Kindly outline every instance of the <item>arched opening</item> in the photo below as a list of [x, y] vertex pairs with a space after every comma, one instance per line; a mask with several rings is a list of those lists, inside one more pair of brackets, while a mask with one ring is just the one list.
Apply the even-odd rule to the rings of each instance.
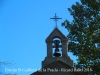
[[55, 57], [61, 57], [62, 55], [62, 46], [61, 39], [57, 37], [55, 37], [54, 39], [53, 37], [52, 48], [52, 56]]

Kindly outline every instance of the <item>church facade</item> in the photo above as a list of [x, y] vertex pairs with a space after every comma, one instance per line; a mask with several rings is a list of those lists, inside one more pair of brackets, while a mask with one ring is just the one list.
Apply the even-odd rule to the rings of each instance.
[[56, 27], [50, 34], [46, 39], [45, 42], [46, 40], [47, 48], [47, 55], [43, 61], [42, 62], [42, 68], [39, 70], [31, 74], [32, 75], [88, 75], [86, 72], [82, 71], [79, 70], [74, 68], [74, 64], [73, 59], [72, 61], [68, 55], [68, 43], [67, 45], [68, 41], [68, 38]]

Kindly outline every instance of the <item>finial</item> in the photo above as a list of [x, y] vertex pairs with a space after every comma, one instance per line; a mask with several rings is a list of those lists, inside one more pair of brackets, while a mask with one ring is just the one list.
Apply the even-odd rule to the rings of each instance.
[[56, 13], [55, 12], [55, 16], [52, 18], [49, 19], [54, 19], [54, 20], [56, 24], [56, 29], [57, 27], [57, 23], [58, 19], [62, 19], [63, 18], [58, 18], [60, 17], [56, 16]]

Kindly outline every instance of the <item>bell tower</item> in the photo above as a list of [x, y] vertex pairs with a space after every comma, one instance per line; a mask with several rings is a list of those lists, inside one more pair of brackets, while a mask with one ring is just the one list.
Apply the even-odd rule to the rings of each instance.
[[57, 27], [57, 19], [61, 19], [62, 18], [58, 18], [56, 15], [56, 13], [54, 17], [55, 18], [52, 18], [50, 19], [55, 19], [56, 23], [56, 27], [54, 29], [49, 35], [46, 39], [45, 41], [47, 46], [46, 45], [47, 49], [46, 50], [47, 54], [45, 58], [42, 62], [42, 68], [39, 70], [31, 74], [32, 75], [86, 75], [88, 74], [84, 74], [82, 71], [82, 73], [78, 72], [73, 72], [72, 70], [68, 72], [65, 70], [67, 69], [69, 70], [75, 67], [74, 66], [73, 59], [72, 61], [68, 55], [68, 46], [67, 42], [68, 44], [68, 39]]
[[45, 42], [46, 40], [47, 48], [47, 56], [46, 56], [44, 61], [42, 61], [42, 67], [44, 67], [49, 64], [55, 61], [59, 60], [71, 66], [71, 67], [75, 66], [73, 64], [73, 59], [72, 61], [68, 55], [68, 44], [67, 46], [68, 38], [64, 35], [63, 34], [57, 27], [50, 33], [50, 35], [46, 38]]

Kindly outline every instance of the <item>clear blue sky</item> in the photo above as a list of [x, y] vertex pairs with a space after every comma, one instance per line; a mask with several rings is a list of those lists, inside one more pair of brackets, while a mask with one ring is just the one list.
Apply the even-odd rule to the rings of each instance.
[[[50, 33], [54, 28], [55, 26], [55, 22], [52, 20], [49, 19], [54, 16], [55, 13], [57, 13], [57, 16], [61, 17], [63, 19], [58, 21], [58, 27], [67, 37], [68, 32], [65, 28], [61, 26], [61, 23], [66, 19], [68, 19], [70, 22], [72, 19], [72, 17], [68, 11], [67, 8], [71, 7], [72, 4], [76, 4], [74, 3], [80, 0], [0, 0], [0, 61], [3, 62], [7, 61], [13, 63], [13, 65], [11, 66], [3, 66], [0, 70], [1, 71], [5, 73], [12, 73], [12, 74], [16, 73], [16, 72], [6, 72], [5, 69], [6, 68], [11, 69], [24, 68], [28, 69], [27, 68], [37, 69], [41, 68], [41, 61], [43, 61], [46, 56], [46, 45], [45, 40]], [[17, 72], [17, 73], [17, 75], [28, 75], [32, 73], [33, 72], [24, 72], [20, 71], [22, 72]], [[74, 60], [75, 63], [76, 61], [76, 57], [74, 57], [70, 52], [69, 54], [70, 58]]]

